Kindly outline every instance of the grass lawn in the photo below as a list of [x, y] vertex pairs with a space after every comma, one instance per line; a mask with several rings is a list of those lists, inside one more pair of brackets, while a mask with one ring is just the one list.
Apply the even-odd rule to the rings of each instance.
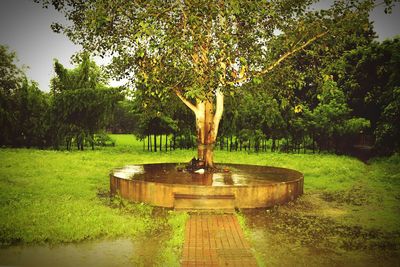
[[245, 210], [238, 214], [246, 233], [252, 244], [260, 266], [399, 266], [400, 250], [400, 161], [399, 155], [389, 158], [371, 160], [370, 165], [366, 165], [354, 159], [329, 155], [320, 156], [306, 155], [283, 155], [275, 154], [267, 158], [282, 159], [277, 165], [294, 168], [303, 172], [305, 176], [305, 194], [294, 202], [268, 210]]
[[[261, 265], [275, 266], [322, 265], [365, 265], [379, 263], [396, 264], [396, 259], [400, 258], [400, 156], [373, 160], [369, 166], [351, 157], [328, 155], [231, 152], [216, 150], [215, 161], [227, 163], [242, 163], [288, 167], [302, 171], [305, 176], [305, 194], [293, 203], [268, 210], [242, 211], [238, 213]], [[188, 162], [197, 151], [181, 150], [169, 152], [144, 152], [142, 143], [130, 135], [111, 135], [116, 142], [116, 147], [99, 148], [94, 151], [59, 151], [28, 149], [0, 149], [0, 241], [3, 245], [76, 242], [106, 238], [130, 237], [135, 239], [167, 232], [167, 236], [160, 245], [159, 262], [168, 262], [172, 265], [178, 265], [180, 247], [183, 240], [183, 226], [188, 214], [169, 211], [140, 204], [133, 204], [117, 198], [113, 199], [108, 198], [109, 182], [108, 174], [113, 168], [135, 163]]]

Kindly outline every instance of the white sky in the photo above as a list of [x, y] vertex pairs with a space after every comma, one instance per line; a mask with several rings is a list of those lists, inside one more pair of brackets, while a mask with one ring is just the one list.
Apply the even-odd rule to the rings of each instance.
[[[59, 13], [52, 9], [43, 9], [40, 4], [36, 4], [31, 0], [0, 0], [0, 44], [9, 46], [10, 50], [16, 51], [20, 66], [24, 65], [30, 67], [26, 71], [28, 77], [33, 80], [37, 81], [41, 90], [45, 91], [49, 91], [49, 84], [50, 80], [53, 75], [53, 59], [56, 58], [67, 68], [71, 68], [70, 57], [81, 48], [72, 43], [68, 38], [61, 34], [53, 33], [50, 27], [51, 23], [57, 21], [62, 22], [66, 20]], [[383, 6], [376, 8], [371, 15], [371, 20], [374, 21], [375, 30], [378, 34], [380, 41], [394, 36], [400, 34], [400, 7], [398, 4], [394, 9], [392, 14], [388, 15], [384, 14]], [[329, 0], [321, 0], [317, 6], [325, 7], [329, 6]], [[116, 86], [121, 84], [112, 80], [111, 85]], [[103, 63], [98, 60], [98, 64]]]

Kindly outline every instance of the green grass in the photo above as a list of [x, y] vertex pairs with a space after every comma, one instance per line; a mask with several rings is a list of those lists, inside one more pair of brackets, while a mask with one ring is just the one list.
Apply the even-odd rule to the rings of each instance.
[[[170, 236], [163, 241], [160, 261], [177, 265], [183, 240], [183, 226], [187, 215], [174, 212], [163, 212], [144, 204], [132, 204], [120, 199], [110, 199], [107, 195], [109, 188], [109, 173], [111, 169], [129, 164], [142, 163], [187, 162], [197, 153], [193, 150], [180, 150], [164, 152], [143, 152], [143, 143], [131, 135], [110, 135], [117, 142], [115, 147], [98, 148], [94, 151], [58, 151], [27, 149], [0, 149], [0, 242], [4, 244], [25, 243], [23, 244], [77, 242], [89, 239], [127, 237], [136, 238], [166, 232]], [[285, 263], [299, 265], [308, 263], [321, 264], [345, 264], [340, 258], [361, 260], [364, 264], [371, 255], [384, 255], [383, 250], [376, 247], [384, 247], [389, 254], [399, 255], [400, 207], [400, 156], [372, 160], [370, 165], [366, 165], [354, 158], [334, 155], [230, 152], [216, 150], [215, 157], [216, 162], [280, 166], [299, 170], [305, 174], [305, 194], [298, 201], [270, 210], [247, 214], [243, 213], [243, 220], [259, 261], [274, 266], [281, 266]], [[328, 260], [315, 260], [316, 254], [323, 258]]]
[[163, 154], [156, 157], [150, 153], [118, 153], [113, 150], [83, 151], [68, 152], [21, 149], [0, 149], [0, 209], [2, 216], [0, 220], [0, 239], [3, 243], [18, 242], [30, 243], [35, 242], [68, 242], [101, 237], [113, 237], [123, 235], [134, 235], [138, 232], [144, 232], [151, 228], [150, 211], [146, 212], [148, 216], [125, 214], [104, 204], [97, 194], [110, 190], [108, 174], [112, 168], [134, 163], [175, 161], [184, 160], [183, 153]]
[[157, 261], [163, 266], [180, 266], [180, 257], [182, 253], [183, 246], [185, 235], [185, 228], [186, 222], [189, 216], [186, 212], [174, 212], [170, 211], [170, 215], [168, 219], [168, 225], [170, 226], [171, 230], [170, 238], [164, 242], [163, 246], [162, 254], [161, 252]]
[[143, 147], [143, 141], [137, 139], [134, 135], [128, 134], [109, 134], [110, 138], [115, 141], [117, 149], [118, 148], [129, 148], [142, 149]]
[[357, 160], [346, 157], [341, 157], [325, 155], [321, 157], [310, 155], [283, 156], [282, 166], [297, 168], [305, 173], [305, 194], [294, 202], [268, 210], [244, 211], [238, 215], [246, 234], [250, 239], [260, 266], [397, 266], [400, 255], [400, 156], [396, 155], [391, 157], [372, 160], [370, 165], [365, 165]]

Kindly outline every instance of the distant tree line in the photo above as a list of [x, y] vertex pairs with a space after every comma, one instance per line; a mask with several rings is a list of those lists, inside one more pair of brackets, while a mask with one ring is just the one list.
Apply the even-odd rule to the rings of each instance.
[[51, 90], [48, 94], [40, 90], [37, 83], [29, 80], [23, 72], [14, 63], [16, 57], [15, 53], [9, 52], [5, 46], [0, 46], [0, 146], [25, 147], [37, 147], [41, 148], [52, 147], [56, 149], [63, 147], [70, 149], [74, 144], [78, 149], [83, 150], [85, 145], [90, 145], [93, 149], [96, 144], [103, 144], [108, 141], [105, 135], [94, 135], [102, 131], [109, 122], [115, 105], [122, 98], [121, 89], [107, 87], [101, 71], [90, 58], [88, 54], [81, 55], [80, 63], [76, 68], [69, 70], [63, 67], [59, 62], [55, 61], [54, 68], [56, 75], [51, 82]]

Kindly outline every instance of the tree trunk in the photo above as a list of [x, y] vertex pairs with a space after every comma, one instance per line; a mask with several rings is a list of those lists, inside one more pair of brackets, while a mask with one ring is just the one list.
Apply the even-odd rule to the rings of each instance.
[[94, 134], [91, 134], [91, 145], [93, 151], [94, 149], [95, 144], [94, 141]]
[[213, 155], [214, 147], [218, 132], [219, 124], [222, 116], [223, 110], [223, 105], [224, 97], [222, 92], [217, 88], [214, 96], [211, 95], [207, 98], [203, 100], [198, 99], [196, 105], [193, 104], [185, 98], [177, 91], [177, 95], [195, 114], [196, 120], [197, 140], [197, 144], [198, 158], [204, 161], [206, 168], [214, 168]]
[[213, 119], [214, 115], [213, 108], [213, 104], [209, 101], [201, 102], [196, 105], [199, 111], [196, 115], [197, 133], [197, 141], [198, 159], [203, 160], [205, 164], [205, 166], [210, 168], [214, 167], [213, 158], [213, 153], [214, 145], [216, 138], [215, 131], [215, 127], [213, 124]]
[[154, 136], [154, 152], [157, 152], [157, 137], [155, 133]]
[[150, 146], [150, 152], [154, 151], [153, 150], [153, 145], [152, 138], [151, 134], [149, 134]]
[[66, 139], [67, 149], [68, 151], [72, 150], [72, 139], [68, 138]]

